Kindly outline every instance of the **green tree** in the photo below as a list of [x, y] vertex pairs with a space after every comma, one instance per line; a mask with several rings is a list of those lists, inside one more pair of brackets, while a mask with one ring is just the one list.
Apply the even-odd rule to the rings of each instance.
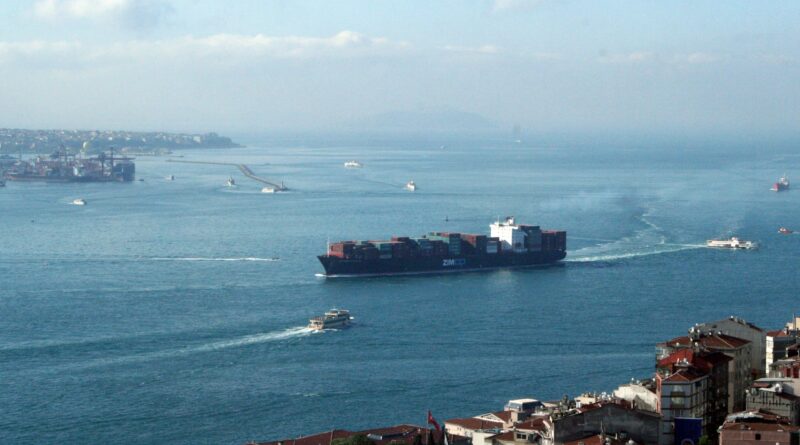
[[711, 445], [711, 441], [709, 437], [706, 435], [704, 435], [699, 438], [698, 445]]

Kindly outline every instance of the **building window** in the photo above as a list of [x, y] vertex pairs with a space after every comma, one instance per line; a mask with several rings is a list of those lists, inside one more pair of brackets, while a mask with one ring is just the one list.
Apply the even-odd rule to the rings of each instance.
[[756, 433], [755, 436], [755, 440], [761, 440], [761, 435], [760, 433]]

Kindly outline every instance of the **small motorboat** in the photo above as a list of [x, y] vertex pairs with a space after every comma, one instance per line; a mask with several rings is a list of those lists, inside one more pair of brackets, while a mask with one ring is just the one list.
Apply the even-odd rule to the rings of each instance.
[[781, 234], [790, 234], [794, 233], [794, 231], [785, 227], [780, 227], [777, 231]]
[[175, 176], [174, 175], [170, 175], [164, 178], [168, 181], [173, 181], [175, 180]]
[[272, 187], [270, 187], [266, 186], [268, 187], [264, 187], [261, 189], [261, 193], [276, 193], [276, 189]]
[[86, 201], [85, 200], [81, 198], [76, 198], [78, 199], [74, 199], [72, 202], [73, 205], [81, 206], [85, 206], [86, 205]]
[[409, 181], [405, 186], [406, 189], [410, 191], [416, 191], [417, 187], [414, 181]]
[[229, 177], [226, 182], [226, 186], [229, 187], [235, 187], [236, 185], [234, 178], [230, 177]]
[[344, 166], [346, 168], [359, 168], [363, 167], [363, 164], [355, 160], [345, 161]]

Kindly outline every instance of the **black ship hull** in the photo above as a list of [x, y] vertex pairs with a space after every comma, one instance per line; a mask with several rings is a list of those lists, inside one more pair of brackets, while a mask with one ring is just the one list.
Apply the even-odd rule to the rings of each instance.
[[84, 183], [107, 182], [129, 182], [133, 181], [133, 177], [129, 179], [117, 177], [66, 177], [48, 176], [28, 175], [6, 174], [5, 179], [10, 181], [27, 182], [41, 182], [64, 183]]
[[548, 265], [562, 260], [566, 255], [566, 251], [551, 251], [549, 252], [534, 252], [455, 256], [430, 256], [407, 258], [397, 258], [366, 260], [358, 259], [347, 259], [334, 256], [323, 255], [317, 256], [325, 270], [324, 277], [352, 277], [444, 273], [463, 272]]

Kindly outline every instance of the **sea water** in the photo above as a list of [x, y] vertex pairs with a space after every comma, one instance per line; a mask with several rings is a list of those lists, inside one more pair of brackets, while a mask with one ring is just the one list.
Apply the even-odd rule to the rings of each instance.
[[[269, 195], [231, 166], [166, 162], [164, 157], [138, 157], [136, 182], [124, 184], [54, 184], [9, 182], [0, 192], [0, 443], [240, 443], [285, 438], [337, 428], [354, 430], [401, 423], [424, 423], [428, 409], [438, 418], [463, 417], [501, 409], [507, 399], [528, 397], [550, 400], [587, 391], [609, 391], [631, 379], [653, 375], [655, 343], [684, 334], [693, 323], [738, 315], [767, 328], [778, 328], [797, 310], [799, 236], [777, 234], [780, 225], [800, 229], [799, 192], [772, 193], [767, 189], [781, 174], [798, 170], [799, 158], [788, 149], [767, 151], [721, 145], [675, 151], [675, 147], [647, 145], [564, 146], [489, 140], [392, 140], [367, 142], [352, 141], [272, 144], [229, 150], [181, 151], [179, 160], [246, 163], [258, 176], [285, 182], [291, 191]], [[328, 240], [388, 238], [393, 235], [421, 235], [433, 230], [484, 233], [496, 218], [514, 215], [519, 222], [568, 231], [568, 257], [560, 267], [449, 275], [363, 279], [321, 279], [317, 255], [323, 253]], [[355, 317], [353, 328], [312, 333], [304, 325], [333, 306], [349, 309]], [[705, 239], [735, 235], [761, 243], [758, 252], [704, 249]], [[345, 169], [343, 163], [354, 158], [365, 164], [362, 169]], [[410, 179], [419, 185], [415, 193], [403, 188]], [[234, 176], [237, 187], [225, 187], [227, 177]], [[87, 206], [70, 205], [79, 196]]]

